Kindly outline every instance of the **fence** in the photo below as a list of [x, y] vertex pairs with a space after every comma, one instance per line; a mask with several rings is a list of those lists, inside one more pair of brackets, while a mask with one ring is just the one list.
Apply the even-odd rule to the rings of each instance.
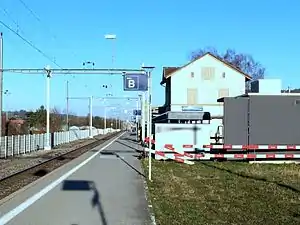
[[[222, 160], [221, 161], [227, 160], [242, 161], [250, 162], [248, 161], [274, 161], [278, 160], [285, 161], [300, 161], [300, 145], [227, 145], [203, 145], [202, 148], [196, 145], [184, 144], [186, 145], [178, 145], [166, 144], [156, 150], [149, 150], [149, 148], [145, 148], [146, 152], [151, 152], [151, 154], [155, 154], [155, 159], [160, 160], [164, 160], [169, 159], [174, 160], [178, 162], [189, 164], [195, 164], [189, 161], [205, 160], [208, 161]], [[145, 143], [149, 143], [149, 137], [145, 138]], [[152, 139], [152, 144], [155, 144], [155, 140]]]
[[[46, 134], [34, 134], [30, 135], [5, 136], [0, 138], [0, 158], [8, 158], [6, 157], [17, 155], [29, 153], [34, 151], [43, 150], [46, 139]], [[56, 132], [50, 135], [50, 146], [57, 146], [61, 144], [68, 143], [76, 140], [88, 138], [89, 136], [89, 130], [69, 130], [71, 131], [60, 132]], [[106, 129], [93, 129], [92, 132], [93, 136], [107, 134], [116, 131], [120, 131], [110, 128]]]

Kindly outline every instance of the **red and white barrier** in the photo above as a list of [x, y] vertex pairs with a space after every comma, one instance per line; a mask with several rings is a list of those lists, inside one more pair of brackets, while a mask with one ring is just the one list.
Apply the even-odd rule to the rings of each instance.
[[[156, 154], [154, 155], [159, 156], [159, 159], [164, 159], [162, 160], [170, 159], [175, 161], [178, 162], [187, 164], [192, 165], [195, 163], [191, 161], [188, 161], [192, 159], [196, 156], [190, 155], [188, 156], [183, 154], [177, 153], [175, 152], [171, 154], [170, 153], [166, 153], [162, 151], [158, 151], [152, 150], [150, 151], [152, 154]], [[147, 152], [149, 152], [149, 149], [147, 148], [144, 150]]]
[[241, 159], [300, 159], [300, 154], [292, 154], [278, 153], [270, 154], [266, 153], [268, 154], [206, 154], [208, 157], [208, 155], [211, 157], [209, 158], [227, 159], [236, 159], [234, 160]]
[[[171, 159], [180, 162], [190, 164], [190, 160], [210, 160], [215, 159], [238, 160], [246, 160], [265, 159], [269, 160], [276, 159], [288, 160], [295, 159], [300, 159], [300, 153], [287, 153], [293, 150], [295, 151], [300, 150], [300, 145], [227, 145], [205, 145], [201, 146], [205, 153], [198, 154], [196, 153], [188, 153], [195, 150], [199, 146], [190, 144], [186, 144], [178, 146], [171, 144], [165, 144], [161, 150], [157, 151], [151, 150], [152, 153], [156, 155], [158, 159]], [[273, 150], [273, 151], [280, 150], [285, 150], [285, 152], [277, 153], [258, 153], [236, 154], [232, 153], [218, 154], [213, 154], [209, 152], [213, 149], [216, 150], [264, 150], [268, 151]], [[144, 141], [149, 143], [149, 138]], [[153, 145], [156, 140], [152, 140]]]
[[183, 156], [185, 155], [180, 154], [176, 153], [178, 154], [166, 154], [165, 152], [159, 151], [155, 151], [155, 154], [159, 156], [163, 157], [167, 159], [171, 159], [177, 162], [192, 165], [194, 164], [194, 162], [190, 161]]
[[[165, 148], [169, 148], [180, 149], [186, 150], [191, 149], [191, 150], [203, 148], [201, 145], [185, 144], [180, 145], [176, 145], [176, 146], [172, 144], [165, 144]], [[149, 143], [149, 137], [146, 137], [144, 141], [145, 143]], [[155, 144], [155, 140], [153, 138], [151, 141], [152, 144]]]
[[203, 145], [203, 148], [216, 149], [222, 149], [227, 150], [225, 149], [240, 150], [300, 150], [300, 145], [234, 145], [226, 144], [224, 145]]
[[[145, 143], [149, 143], [149, 137], [146, 137], [144, 141]], [[155, 144], [155, 141], [152, 137], [151, 142], [153, 144]]]

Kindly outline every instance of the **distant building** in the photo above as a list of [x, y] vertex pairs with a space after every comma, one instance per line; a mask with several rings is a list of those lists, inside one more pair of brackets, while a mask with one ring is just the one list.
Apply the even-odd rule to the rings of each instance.
[[197, 111], [210, 112], [212, 116], [223, 116], [223, 104], [217, 102], [217, 99], [224, 97], [231, 97], [245, 94], [246, 81], [250, 81], [251, 77], [237, 68], [210, 53], [206, 53], [205, 55], [196, 59], [181, 67], [164, 67], [163, 70], [161, 85], [165, 85], [165, 102], [164, 106], [159, 108], [159, 113], [163, 113], [169, 111]]

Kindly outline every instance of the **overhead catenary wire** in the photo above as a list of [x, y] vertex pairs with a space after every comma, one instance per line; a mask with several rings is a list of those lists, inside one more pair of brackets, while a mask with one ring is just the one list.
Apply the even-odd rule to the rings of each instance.
[[22, 0], [18, 0], [30, 13], [37, 21], [41, 22], [40, 18], [39, 18], [35, 12]]
[[[43, 22], [40, 18], [37, 13], [32, 10], [31, 7], [22, 0], [18, 0], [24, 7], [32, 16], [32, 17], [42, 25], [43, 25], [42, 27], [47, 30], [47, 31], [51, 37], [53, 41], [54, 41], [58, 42], [57, 35], [53, 34], [53, 33], [49, 27], [44, 23]], [[71, 51], [72, 55], [76, 57], [78, 55], [73, 51]]]
[[[53, 33], [49, 27], [44, 24], [38, 15], [35, 11], [31, 9], [31, 7], [22, 0], [18, 0], [23, 6], [31, 15], [34, 19], [40, 23], [45, 30], [47, 30], [47, 31], [51, 37], [52, 41], [56, 42], [56, 44], [58, 44], [58, 40], [56, 35], [54, 34]], [[71, 53], [76, 59], [77, 55], [73, 50], [72, 51], [71, 49]], [[73, 74], [72, 78], [74, 79], [75, 77]], [[70, 80], [68, 79], [64, 80], [66, 81]]]
[[24, 33], [24, 32], [20, 27], [18, 23], [11, 15], [7, 10], [8, 9], [6, 9], [1, 6], [0, 7], [6, 16], [15, 24], [17, 28], [17, 31], [19, 34], [19, 30], [23, 35]]
[[38, 15], [22, 0], [18, 0], [23, 6], [31, 15], [35, 20], [44, 25], [42, 26], [47, 29], [48, 33], [50, 34], [52, 39], [55, 40], [57, 40], [56, 35], [53, 35], [49, 28], [42, 23], [42, 21]]
[[50, 61], [55, 65], [60, 68], [62, 68], [59, 64], [54, 61], [56, 60], [53, 60], [53, 58], [44, 52], [39, 48], [32, 43], [32, 42], [21, 35], [16, 31], [9, 26], [7, 24], [0, 20], [0, 24], [1, 24], [6, 28], [16, 35], [21, 39], [27, 44], [38, 52], [43, 56]]
[[[24, 35], [21, 37], [18, 35], [20, 38], [40, 53], [46, 58], [52, 62], [57, 66], [60, 68], [62, 68], [56, 61], [55, 57], [52, 57], [48, 55], [40, 49], [35, 46], [32, 41], [31, 41], [26, 38], [23, 37], [26, 36], [24, 31], [21, 29], [19, 24], [8, 11], [8, 10], [0, 6], [6, 16], [16, 25], [17, 29], [15, 31], [13, 28], [6, 24], [2, 21], [2, 25], [3, 25], [8, 29], [17, 35], [21, 33]], [[39, 17], [26, 5], [24, 1], [20, 1], [29, 12], [39, 21], [40, 21]], [[24, 40], [25, 39], [27, 40]]]

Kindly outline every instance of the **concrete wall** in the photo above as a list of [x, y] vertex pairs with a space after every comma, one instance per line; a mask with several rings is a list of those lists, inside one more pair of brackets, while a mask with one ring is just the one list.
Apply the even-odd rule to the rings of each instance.
[[[248, 98], [239, 97], [235, 99], [233, 98], [225, 99], [224, 114], [224, 143], [227, 144], [293, 144], [300, 144], [300, 96], [286, 96], [276, 95], [270, 96], [263, 95], [259, 96], [251, 96]], [[247, 134], [248, 136], [249, 143], [247, 140]], [[249, 118], [247, 116], [249, 112]]]
[[[249, 131], [250, 135], [249, 140], [250, 144], [300, 144], [300, 100], [300, 96], [250, 96], [250, 123]], [[296, 100], [299, 100], [299, 104], [296, 104]]]
[[224, 118], [223, 122], [224, 128], [224, 143], [227, 144], [247, 144], [248, 140], [248, 121], [247, 117], [248, 113], [248, 99], [246, 98], [225, 98], [224, 101]]

